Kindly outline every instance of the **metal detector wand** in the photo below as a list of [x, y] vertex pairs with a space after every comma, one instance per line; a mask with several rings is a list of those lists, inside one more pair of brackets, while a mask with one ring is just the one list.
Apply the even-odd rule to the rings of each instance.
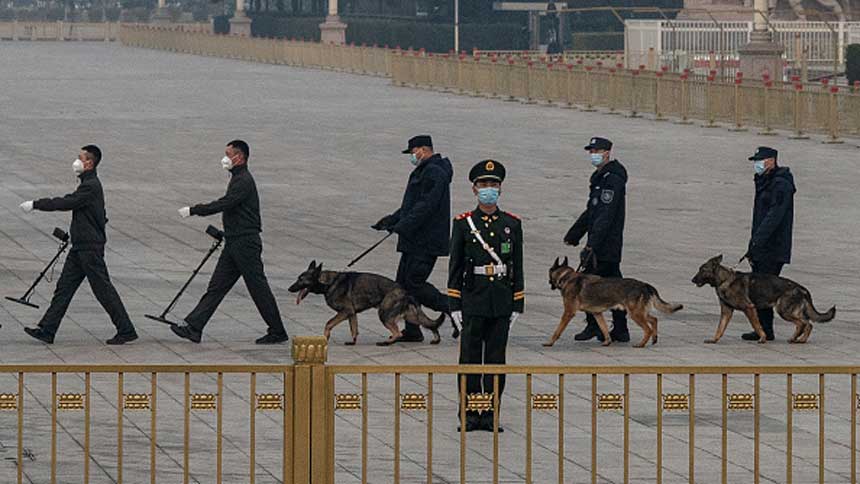
[[39, 306], [30, 302], [30, 298], [38, 285], [57, 261], [62, 254], [69, 246], [69, 234], [59, 228], [55, 228], [53, 232], [53, 236], [61, 241], [61, 244], [58, 251], [21, 298], [6, 297], [7, 300], [21, 304], [30, 307], [38, 309]]
[[174, 326], [175, 323], [167, 319], [167, 315], [171, 312], [182, 295], [214, 252], [218, 250], [222, 243], [224, 238], [223, 232], [215, 227], [211, 225], [206, 228], [206, 233], [215, 239], [215, 241], [201, 262], [194, 270], [189, 278], [184, 284], [176, 295], [160, 315], [156, 315], [146, 314], [144, 317], [157, 321]]

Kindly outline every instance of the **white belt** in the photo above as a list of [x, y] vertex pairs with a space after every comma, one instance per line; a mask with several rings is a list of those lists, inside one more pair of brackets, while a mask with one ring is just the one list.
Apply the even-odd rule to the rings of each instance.
[[490, 265], [480, 266], [474, 267], [474, 274], [478, 275], [491, 276], [503, 276], [507, 274], [507, 266], [504, 264], [500, 264], [498, 265]]

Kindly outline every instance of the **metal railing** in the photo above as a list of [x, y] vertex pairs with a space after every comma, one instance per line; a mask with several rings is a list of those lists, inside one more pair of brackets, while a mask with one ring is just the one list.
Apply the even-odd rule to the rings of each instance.
[[[83, 482], [89, 483], [94, 453], [104, 459], [106, 449], [116, 448], [116, 466], [108, 478], [123, 483], [125, 428], [131, 426], [140, 435], [131, 445], [149, 441], [149, 463], [138, 462], [128, 482], [169, 480], [179, 466], [184, 484], [191, 481], [191, 454], [199, 454], [209, 441], [191, 437], [192, 415], [215, 413], [214, 478], [205, 481], [221, 483], [224, 478], [224, 434], [228, 422], [232, 438], [244, 424], [248, 448], [232, 453], [231, 479], [254, 483], [257, 475], [257, 413], [275, 412], [261, 424], [278, 438], [266, 440], [267, 459], [275, 452], [283, 462], [276, 481], [294, 484], [335, 484], [337, 469], [351, 469], [356, 482], [401, 482], [404, 447], [409, 446], [410, 482], [417, 482], [416, 465], [430, 484], [439, 478], [466, 483], [481, 471], [493, 481], [565, 482], [573, 456], [586, 456], [577, 466], [587, 469], [592, 483], [613, 473], [612, 479], [627, 483], [633, 479], [632, 459], [646, 460], [652, 464], [651, 476], [660, 484], [671, 471], [671, 481], [697, 482], [696, 466], [719, 464], [719, 481], [729, 482], [729, 465], [750, 467], [745, 483], [762, 480], [762, 456], [766, 456], [770, 479], [792, 484], [798, 459], [805, 470], [815, 467], [817, 482], [825, 482], [825, 472], [836, 473], [840, 482], [856, 483], [858, 367], [852, 366], [599, 366], [591, 367], [439, 365], [409, 366], [327, 365], [327, 343], [323, 337], [298, 337], [293, 342], [293, 364], [282, 365], [0, 365], [0, 386], [16, 380], [16, 388], [0, 388], [0, 420], [6, 412], [17, 414], [17, 425], [4, 425], [4, 434], [15, 428], [17, 483], [31, 480], [24, 460], [45, 429], [38, 419], [23, 418], [31, 400], [38, 404], [45, 378], [49, 378], [50, 477], [35, 481], [57, 483], [59, 471], [66, 482], [70, 472], [58, 466], [58, 427], [61, 413], [82, 420]], [[462, 429], [448, 433], [471, 412], [493, 411], [491, 443]], [[752, 437], [729, 427], [729, 414], [752, 414]], [[158, 452], [181, 447], [183, 457], [170, 469], [156, 466]], [[600, 466], [607, 439], [620, 446], [621, 464]], [[467, 394], [466, 375], [489, 375], [484, 392]], [[741, 433], [739, 447], [752, 442], [752, 449], [731, 461], [729, 436]], [[522, 455], [502, 454], [500, 427], [503, 416], [506, 424], [505, 449], [521, 442]], [[554, 464], [535, 475], [536, 451], [553, 454]], [[93, 439], [93, 429], [101, 430], [115, 425], [115, 439]], [[774, 422], [783, 422], [784, 447], [773, 444]], [[181, 401], [181, 413], [164, 412], [162, 402]], [[114, 394], [113, 409], [104, 415], [96, 401], [109, 400]], [[633, 431], [630, 424], [654, 419], [648, 430]], [[719, 449], [697, 444], [697, 439], [714, 440], [718, 431]], [[799, 431], [816, 436], [817, 444], [804, 446], [810, 439], [793, 437]], [[235, 467], [239, 453], [247, 457], [247, 473]], [[772, 468], [781, 453], [784, 471], [776, 477]], [[505, 411], [501, 412], [501, 378], [506, 378]], [[762, 439], [761, 417], [767, 416], [769, 440]], [[475, 450], [488, 453], [487, 463], [474, 461]], [[828, 449], [840, 453], [841, 459], [826, 460]], [[826, 416], [836, 437], [826, 438]], [[523, 468], [502, 477], [518, 461]], [[801, 415], [816, 415], [817, 426]], [[403, 424], [404, 415], [421, 426]], [[352, 424], [350, 413], [358, 413], [358, 424]], [[158, 433], [158, 422], [172, 431]], [[148, 427], [136, 415], [148, 415]], [[679, 470], [679, 461], [686, 460], [685, 472]], [[815, 448], [816, 459], [805, 456]]]
[[531, 103], [540, 102], [591, 111], [601, 108], [613, 113], [623, 112], [632, 117], [648, 114], [659, 120], [673, 118], [683, 123], [698, 119], [710, 127], [722, 124], [735, 132], [756, 127], [768, 135], [778, 129], [791, 132], [794, 138], [805, 138], [811, 133], [827, 135], [827, 142], [840, 143], [843, 137], [860, 135], [860, 86], [841, 88], [824, 83], [804, 84], [794, 77], [791, 82], [746, 80], [739, 75], [733, 79], [721, 80], [713, 69], [707, 76], [669, 72], [666, 66], [660, 70], [626, 69], [609, 61], [581, 58], [572, 63], [553, 63], [551, 59], [535, 61], [516, 57], [439, 55], [418, 51], [236, 36], [212, 35], [173, 28], [144, 25], [122, 25], [119, 38], [125, 45], [278, 64], [336, 70], [361, 74], [390, 77], [396, 85], [424, 88]]

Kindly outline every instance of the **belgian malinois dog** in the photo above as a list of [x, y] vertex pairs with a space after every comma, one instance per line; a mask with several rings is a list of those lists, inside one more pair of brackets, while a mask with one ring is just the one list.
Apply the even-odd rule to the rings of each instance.
[[710, 344], [717, 343], [724, 333], [735, 310], [741, 311], [746, 315], [759, 338], [758, 343], [762, 344], [766, 343], [766, 337], [758, 318], [756, 309], [774, 308], [782, 318], [796, 325], [794, 336], [789, 339], [789, 343], [806, 343], [812, 330], [812, 322], [828, 322], [835, 318], [836, 310], [835, 305], [825, 313], [819, 313], [814, 307], [810, 293], [807, 289], [793, 281], [774, 275], [739, 272], [722, 265], [723, 255], [718, 255], [705, 262], [691, 281], [699, 288], [707, 284], [715, 288], [720, 302], [721, 316], [714, 339], [704, 340]]
[[604, 337], [603, 347], [612, 343], [603, 312], [612, 309], [626, 310], [628, 314], [642, 329], [644, 333], [643, 339], [633, 346], [640, 348], [645, 346], [649, 339], [655, 344], [658, 338], [657, 329], [658, 319], [649, 313], [654, 308], [665, 314], [671, 314], [684, 308], [681, 304], [672, 304], [663, 300], [653, 286], [644, 282], [629, 278], [605, 278], [580, 272], [568, 265], [566, 257], [561, 264], [557, 258], [549, 271], [549, 282], [552, 289], [558, 289], [562, 294], [564, 305], [564, 311], [558, 326], [550, 339], [544, 346], [552, 346], [559, 338], [577, 311], [582, 311], [593, 314]]
[[357, 314], [371, 308], [378, 308], [379, 319], [392, 335], [387, 339], [376, 344], [380, 346], [386, 346], [397, 342], [402, 335], [397, 322], [404, 319], [429, 329], [434, 334], [430, 344], [437, 344], [441, 341], [438, 329], [444, 321], [447, 315], [443, 312], [435, 322], [425, 314], [416, 300], [410, 296], [394, 281], [386, 277], [372, 273], [324, 271], [322, 265], [313, 260], [308, 267], [287, 290], [292, 293], [298, 293], [295, 304], [299, 304], [309, 293], [324, 295], [327, 305], [338, 313], [325, 324], [324, 335], [329, 340], [332, 329], [345, 320], [349, 320], [352, 339], [347, 345], [356, 345], [358, 333], [358, 323]]

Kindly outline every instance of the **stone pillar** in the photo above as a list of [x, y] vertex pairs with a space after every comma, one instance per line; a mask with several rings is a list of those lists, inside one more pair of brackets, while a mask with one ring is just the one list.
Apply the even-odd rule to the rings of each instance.
[[324, 23], [320, 24], [321, 36], [321, 43], [327, 43], [344, 44], [346, 41], [345, 37], [347, 25], [341, 21], [338, 15], [338, 0], [328, 0], [328, 14]]
[[782, 56], [784, 48], [772, 40], [771, 32], [768, 30], [765, 15], [768, 10], [768, 0], [754, 0], [754, 27], [750, 37], [750, 42], [738, 49], [740, 60], [740, 71], [743, 72], [745, 78], [762, 79], [763, 74], [768, 74], [770, 78], [778, 82], [782, 80], [784, 72]]
[[251, 36], [251, 19], [246, 16], [245, 11], [245, 4], [244, 0], [236, 0], [236, 9], [233, 17], [229, 20], [230, 26], [230, 34], [233, 35]]
[[169, 13], [166, 7], [166, 0], [158, 0], [158, 5], [151, 19], [151, 22], [159, 24], [169, 23], [171, 20]]

